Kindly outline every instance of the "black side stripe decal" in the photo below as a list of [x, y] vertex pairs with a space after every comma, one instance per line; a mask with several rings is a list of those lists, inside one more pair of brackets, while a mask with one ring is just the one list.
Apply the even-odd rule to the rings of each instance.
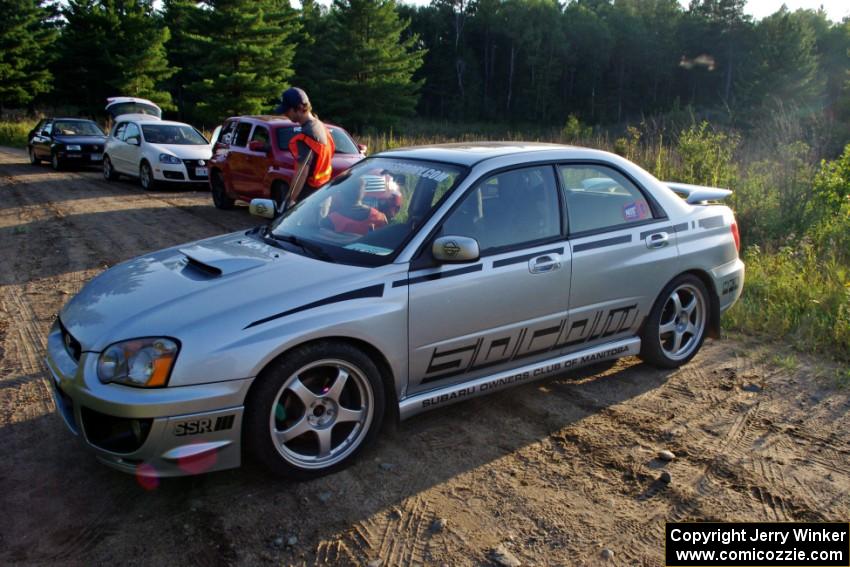
[[563, 254], [565, 248], [559, 248], [536, 252], [508, 258], [504, 258], [493, 262], [493, 268], [497, 268], [527, 261], [539, 256], [549, 254]]
[[706, 229], [715, 228], [723, 226], [723, 216], [716, 216], [700, 219], [699, 219], [698, 223], [700, 227]]
[[401, 280], [393, 282], [393, 288], [416, 284], [460, 275], [480, 271], [483, 269], [483, 264], [476, 264], [476, 265], [450, 270], [428, 274], [413, 278]]
[[685, 222], [673, 226], [674, 233], [675, 232], [684, 232], [688, 230], [688, 224], [689, 223]]
[[375, 285], [347, 292], [333, 296], [285, 311], [253, 322], [246, 326], [243, 330], [277, 319], [307, 310], [331, 304], [360, 298], [379, 297], [383, 297], [384, 284]]
[[576, 245], [572, 248], [574, 252], [578, 252], [586, 250], [604, 247], [631, 242], [633, 236], [628, 235], [589, 242]]

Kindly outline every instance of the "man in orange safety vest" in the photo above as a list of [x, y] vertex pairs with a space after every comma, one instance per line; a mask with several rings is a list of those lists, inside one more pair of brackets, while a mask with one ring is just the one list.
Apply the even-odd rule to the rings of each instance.
[[293, 86], [282, 93], [281, 102], [275, 110], [276, 114], [282, 114], [297, 124], [294, 135], [289, 142], [289, 149], [295, 159], [296, 165], [289, 193], [283, 204], [284, 211], [311, 194], [319, 187], [329, 181], [332, 176], [332, 161], [335, 150], [333, 139], [327, 128], [312, 112], [312, 107], [305, 91]]

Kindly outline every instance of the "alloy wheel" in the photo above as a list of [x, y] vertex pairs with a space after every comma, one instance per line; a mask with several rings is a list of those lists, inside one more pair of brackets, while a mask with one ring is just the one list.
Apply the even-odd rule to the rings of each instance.
[[309, 364], [301, 368], [287, 379], [276, 395], [269, 418], [270, 433], [274, 445], [282, 457], [292, 465], [305, 469], [323, 469], [340, 462], [353, 452], [362, 442], [367, 433], [374, 414], [374, 394], [364, 372], [349, 362], [337, 359], [324, 359]]
[[685, 283], [675, 288], [667, 299], [661, 313], [658, 336], [664, 354], [672, 360], [681, 360], [688, 357], [698, 346], [705, 330], [707, 318], [706, 302], [701, 291], [689, 283]]

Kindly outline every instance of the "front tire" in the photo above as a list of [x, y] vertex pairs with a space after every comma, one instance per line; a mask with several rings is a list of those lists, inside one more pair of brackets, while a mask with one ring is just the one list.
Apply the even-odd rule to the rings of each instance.
[[63, 165], [61, 160], [57, 152], [53, 152], [51, 156], [51, 166], [53, 170], [57, 171], [61, 171]]
[[224, 210], [232, 209], [235, 201], [227, 195], [224, 180], [221, 173], [217, 172], [212, 172], [211, 185], [211, 191], [213, 202], [216, 208]]
[[105, 180], [110, 181], [114, 181], [119, 178], [119, 174], [115, 170], [111, 162], [111, 160], [108, 155], [103, 155], [103, 175]]
[[385, 409], [385, 397], [379, 370], [367, 355], [349, 344], [338, 342], [322, 342], [299, 347], [276, 361], [258, 377], [247, 398], [244, 427], [246, 444], [252, 455], [276, 475], [301, 480], [316, 478], [348, 466], [360, 451], [375, 438], [382, 422]]
[[34, 149], [31, 145], [28, 149], [29, 158], [30, 162], [32, 165], [36, 165], [40, 164], [41, 160], [36, 156]]
[[703, 282], [696, 275], [684, 274], [676, 278], [666, 286], [657, 299], [643, 330], [640, 357], [646, 362], [664, 368], [675, 368], [685, 364], [695, 356], [704, 342], [710, 314], [708, 292]]
[[149, 191], [156, 189], [158, 184], [153, 175], [150, 165], [145, 161], [143, 161], [140, 166], [139, 178], [140, 184], [144, 190]]

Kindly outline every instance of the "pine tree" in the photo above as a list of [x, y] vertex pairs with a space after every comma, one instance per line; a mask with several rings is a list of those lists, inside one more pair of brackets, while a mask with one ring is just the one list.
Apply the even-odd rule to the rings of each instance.
[[167, 62], [164, 44], [169, 39], [169, 31], [155, 12], [151, 0], [69, 0], [62, 13], [67, 22], [58, 41], [59, 58], [54, 67], [62, 102], [81, 105], [93, 113], [102, 110], [108, 96], [136, 96], [150, 99], [166, 108], [171, 107], [171, 96], [158, 86], [173, 73]]
[[169, 27], [170, 37], [165, 45], [169, 64], [175, 73], [166, 81], [165, 85], [177, 107], [180, 120], [191, 120], [198, 100], [187, 87], [200, 80], [197, 63], [204, 55], [200, 50], [198, 38], [204, 31], [204, 20], [206, 15], [195, 0], [164, 0], [162, 7], [162, 17]]
[[37, 95], [48, 92], [52, 87], [52, 76], [46, 64], [52, 53], [52, 46], [58, 35], [52, 22], [53, 8], [39, 0], [3, 0], [0, 4], [0, 107], [30, 104]]
[[292, 65], [295, 48], [293, 40], [299, 29], [297, 14], [286, 0], [207, 0], [205, 14], [205, 35], [197, 37], [199, 47], [205, 55], [198, 63], [198, 73], [202, 79], [193, 83], [189, 88], [198, 98], [198, 113], [212, 124], [230, 115], [263, 113], [270, 109], [292, 75]]
[[412, 115], [416, 105], [421, 81], [413, 81], [413, 74], [421, 66], [424, 51], [416, 48], [417, 36], [402, 39], [402, 33], [410, 22], [399, 19], [394, 0], [335, 0], [331, 12], [331, 26], [327, 48], [331, 62], [328, 77], [323, 88], [325, 93], [324, 104], [318, 111], [327, 113], [347, 127], [360, 131], [367, 127], [382, 128], [393, 126], [399, 119]]

